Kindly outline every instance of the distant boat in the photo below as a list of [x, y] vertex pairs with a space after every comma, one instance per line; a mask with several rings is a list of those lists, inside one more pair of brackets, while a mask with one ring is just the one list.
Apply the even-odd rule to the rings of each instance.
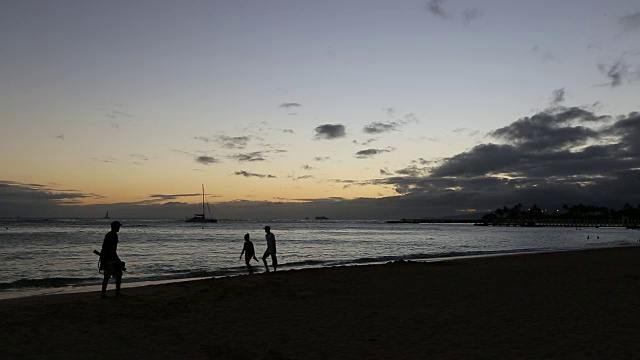
[[109, 214], [109, 213], [107, 210], [105, 217], [104, 215], [104, 219], [110, 219]]
[[329, 220], [329, 218], [324, 216], [317, 216], [316, 215], [315, 220]]
[[[216, 219], [212, 218], [211, 213], [208, 202], [206, 202], [205, 196], [204, 185], [202, 185], [202, 213], [198, 214], [193, 214], [195, 215], [191, 218], [187, 219], [186, 222], [201, 223], [216, 223], [217, 221]], [[209, 217], [208, 219], [205, 215], [205, 202], [207, 205], [207, 207], [209, 211]]]

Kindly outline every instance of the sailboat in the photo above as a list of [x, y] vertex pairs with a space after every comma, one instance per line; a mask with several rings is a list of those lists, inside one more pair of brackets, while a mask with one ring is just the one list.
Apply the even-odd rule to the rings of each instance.
[[[212, 218], [210, 209], [208, 203], [205, 199], [205, 196], [204, 185], [202, 185], [202, 213], [200, 214], [196, 214], [191, 218], [187, 219], [186, 222], [205, 223], [216, 223], [217, 221], [218, 220]], [[205, 201], [206, 202], [209, 212], [209, 217], [208, 219], [205, 215]]]
[[109, 214], [109, 213], [107, 210], [105, 217], [104, 215], [104, 219], [110, 219]]

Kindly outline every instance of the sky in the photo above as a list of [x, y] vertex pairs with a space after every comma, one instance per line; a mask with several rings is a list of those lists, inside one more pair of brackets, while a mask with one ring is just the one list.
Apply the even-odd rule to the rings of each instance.
[[215, 218], [239, 219], [297, 219], [321, 215], [334, 219], [388, 219], [464, 215], [519, 203], [551, 209], [580, 203], [620, 208], [626, 203], [640, 205], [640, 3], [631, 0], [529, 1], [412, 0], [268, 1], [66, 1], [8, 0], [0, 14], [0, 217], [102, 217], [106, 211], [118, 218], [186, 218], [199, 209], [203, 184]]

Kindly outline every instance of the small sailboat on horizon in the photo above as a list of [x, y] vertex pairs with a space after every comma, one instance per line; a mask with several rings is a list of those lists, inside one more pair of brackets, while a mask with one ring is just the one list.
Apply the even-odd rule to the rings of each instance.
[[107, 210], [105, 217], [104, 215], [104, 219], [110, 219], [109, 214], [109, 213]]
[[[208, 202], [206, 202], [205, 196], [204, 185], [202, 185], [202, 213], [200, 214], [196, 214], [195, 213], [193, 217], [187, 219], [186, 222], [203, 223], [217, 223], [217, 219], [215, 219], [212, 217]], [[209, 211], [209, 217], [208, 219], [205, 215], [205, 203], [206, 203], [208, 211]]]

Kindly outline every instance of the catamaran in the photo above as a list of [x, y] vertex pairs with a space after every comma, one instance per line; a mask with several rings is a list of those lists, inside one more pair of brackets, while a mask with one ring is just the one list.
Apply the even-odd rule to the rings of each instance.
[[[218, 219], [215, 219], [212, 217], [208, 202], [206, 202], [205, 196], [204, 185], [202, 185], [202, 213], [198, 214], [193, 214], [195, 215], [191, 218], [187, 219], [186, 222], [205, 223], [216, 223]], [[209, 214], [209, 218], [208, 219], [205, 215], [205, 203], [206, 203]]]

